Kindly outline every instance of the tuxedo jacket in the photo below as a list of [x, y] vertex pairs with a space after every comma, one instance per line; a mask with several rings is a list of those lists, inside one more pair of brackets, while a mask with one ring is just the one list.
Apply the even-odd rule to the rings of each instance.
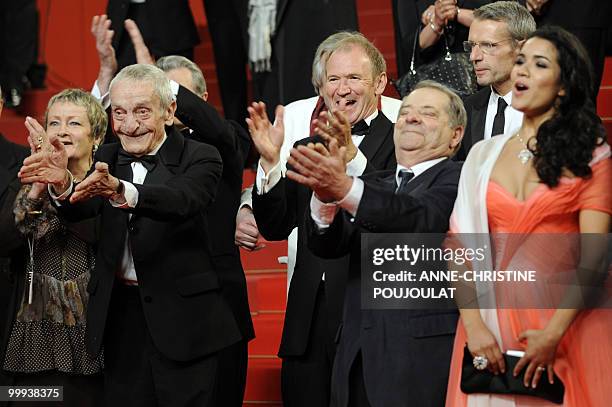
[[[149, 29], [141, 29], [144, 40], [153, 55], [158, 56], [169, 55], [182, 50], [192, 48], [199, 43], [199, 38], [188, 0], [147, 0], [143, 4]], [[109, 0], [107, 6], [106, 13], [111, 21], [111, 28], [114, 32], [113, 41], [113, 47], [117, 50], [123, 35], [127, 35], [124, 26], [124, 21], [128, 16], [130, 0]]]
[[[166, 127], [167, 138], [156, 155], [158, 164], [147, 174], [143, 185], [134, 184], [139, 194], [136, 208], [122, 209], [112, 207], [108, 200], [98, 197], [72, 206], [68, 200], [62, 201], [59, 210], [69, 219], [87, 218], [100, 213], [102, 223], [97, 252], [96, 265], [87, 288], [90, 295], [87, 313], [88, 320], [86, 343], [88, 352], [95, 356], [100, 350], [103, 342], [105, 326], [116, 273], [120, 270], [127, 234], [132, 253], [144, 315], [149, 332], [156, 347], [165, 357], [177, 361], [187, 361], [215, 352], [240, 340], [241, 335], [230, 309], [220, 291], [220, 284], [210, 253], [210, 240], [206, 212], [214, 198], [222, 169], [220, 155], [214, 147], [185, 138], [172, 127]], [[96, 155], [96, 161], [107, 162], [110, 173], [121, 179], [131, 180], [131, 167], [127, 165], [117, 166], [119, 143], [102, 145]]]
[[464, 161], [472, 146], [477, 142], [484, 139], [485, 126], [487, 113], [488, 102], [492, 91], [490, 86], [487, 86], [467, 98], [464, 103], [467, 115], [467, 122], [461, 146], [455, 157], [456, 160]]
[[[17, 230], [15, 226], [15, 218], [13, 212], [15, 198], [21, 187], [17, 174], [24, 160], [29, 154], [29, 149], [8, 141], [0, 133], [0, 359], [3, 363], [7, 343], [18, 301], [20, 301], [24, 283], [23, 277], [25, 269], [25, 243], [23, 237]], [[5, 376], [0, 368], [0, 385], [12, 385], [12, 376]], [[0, 402], [0, 406], [5, 406], [6, 402]]]
[[223, 168], [215, 199], [208, 209], [207, 216], [209, 232], [216, 237], [211, 240], [212, 260], [221, 282], [223, 296], [228, 302], [233, 312], [244, 339], [249, 340], [255, 337], [249, 306], [246, 282], [238, 248], [234, 242], [235, 221], [240, 201], [243, 172], [243, 164], [250, 147], [250, 137], [244, 128], [234, 121], [224, 120], [212, 106], [186, 88], [180, 86], [177, 96], [177, 107], [176, 116], [193, 132], [183, 131], [187, 138], [210, 144], [218, 149], [223, 163]]
[[365, 387], [372, 407], [440, 406], [444, 404], [454, 338], [458, 317], [457, 309], [417, 310], [370, 310], [361, 308], [361, 233], [446, 233], [457, 192], [461, 163], [447, 159], [435, 165], [412, 180], [402, 192], [396, 194], [395, 171], [374, 173], [363, 176], [364, 191], [355, 217], [344, 211], [338, 213], [329, 229], [321, 234], [307, 212], [305, 221], [309, 248], [317, 255], [326, 258], [350, 255], [350, 270], [337, 352], [332, 375], [332, 398], [334, 405], [344, 407], [348, 405], [348, 387], [350, 370], [357, 355], [361, 351]]
[[[277, 185], [265, 194], [253, 193], [253, 210], [260, 233], [268, 240], [286, 240], [293, 228], [298, 227], [298, 238], [295, 269], [290, 284], [281, 343], [279, 353], [279, 357], [300, 356], [306, 351], [317, 293], [324, 272], [326, 273], [325, 284], [328, 317], [330, 327], [337, 327], [341, 316], [344, 293], [348, 276], [348, 257], [329, 260], [325, 260], [315, 255], [307, 248], [303, 225], [304, 215], [309, 206], [312, 190], [286, 178], [282, 178]], [[375, 169], [390, 169], [396, 166], [394, 151], [392, 124], [381, 112], [371, 124], [369, 135], [365, 136], [359, 147], [368, 160], [368, 171]], [[306, 144], [311, 138], [306, 138], [295, 143]]]

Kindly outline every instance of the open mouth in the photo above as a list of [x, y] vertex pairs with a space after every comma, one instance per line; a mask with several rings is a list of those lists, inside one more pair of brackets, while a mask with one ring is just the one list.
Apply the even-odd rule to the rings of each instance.
[[336, 105], [339, 110], [343, 110], [352, 106], [355, 104], [356, 104], [356, 100], [349, 100], [344, 99], [336, 101]]
[[70, 146], [74, 144], [69, 140], [62, 140], [61, 143], [65, 146]]
[[523, 92], [528, 90], [529, 88], [527, 85], [520, 81], [516, 81], [514, 86], [515, 90], [516, 91], [514, 92], [519, 94]]

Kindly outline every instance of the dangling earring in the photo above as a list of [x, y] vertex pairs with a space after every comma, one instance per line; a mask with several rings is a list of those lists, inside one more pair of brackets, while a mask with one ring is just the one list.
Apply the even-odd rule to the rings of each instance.
[[98, 144], [94, 144], [93, 147], [93, 152], [94, 156], [97, 151], [99, 146]]

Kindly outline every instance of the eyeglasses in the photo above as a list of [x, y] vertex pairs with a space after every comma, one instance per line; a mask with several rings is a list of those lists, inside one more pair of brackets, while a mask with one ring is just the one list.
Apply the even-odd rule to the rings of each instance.
[[491, 42], [485, 41], [481, 42], [465, 41], [463, 43], [463, 48], [465, 52], [470, 53], [477, 45], [484, 54], [493, 54], [497, 46], [502, 43], [509, 41], [514, 41], [510, 38], [501, 41], [495, 42]]

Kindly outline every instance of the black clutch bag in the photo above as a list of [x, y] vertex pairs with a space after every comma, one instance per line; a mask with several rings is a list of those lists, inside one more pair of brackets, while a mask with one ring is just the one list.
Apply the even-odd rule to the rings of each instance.
[[512, 373], [514, 368], [520, 358], [504, 354], [506, 369], [504, 374], [495, 375], [488, 370], [479, 371], [473, 365], [473, 358], [466, 345], [464, 350], [464, 354], [460, 387], [463, 392], [468, 394], [473, 393], [482, 393], [505, 394], [524, 395], [542, 398], [557, 404], [562, 404], [564, 395], [564, 386], [562, 382], [556, 374], [554, 376], [554, 384], [549, 383], [545, 372], [542, 376], [536, 388], [524, 387], [523, 380], [524, 371], [515, 378]]

